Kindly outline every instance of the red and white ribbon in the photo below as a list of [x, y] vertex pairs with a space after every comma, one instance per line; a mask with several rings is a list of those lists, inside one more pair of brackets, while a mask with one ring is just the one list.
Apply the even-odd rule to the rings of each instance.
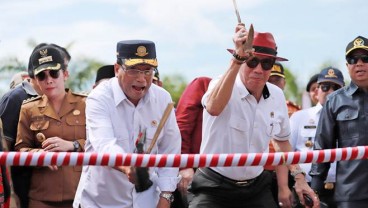
[[99, 153], [41, 152], [43, 153], [14, 152], [0, 152], [0, 165], [15, 166], [46, 166], [50, 165], [65, 166], [87, 165], [100, 166], [126, 166], [149, 167], [210, 167], [221, 166], [225, 167], [234, 166], [253, 166], [276, 165], [288, 164], [311, 163], [317, 163], [349, 160], [368, 159], [368, 146], [358, 146], [354, 147], [331, 149], [300, 152], [257, 153], [239, 154], [147, 154], [121, 154]]

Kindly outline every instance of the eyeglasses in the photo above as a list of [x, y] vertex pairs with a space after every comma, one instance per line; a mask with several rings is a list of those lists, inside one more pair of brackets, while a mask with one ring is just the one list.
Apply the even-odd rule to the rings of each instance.
[[145, 70], [132, 69], [128, 69], [123, 67], [123, 69], [128, 76], [133, 77], [138, 77], [141, 72], [145, 77], [151, 77], [153, 74], [153, 69]]
[[[48, 74], [50, 75], [47, 75], [53, 78], [53, 79], [57, 79], [60, 75], [60, 70], [48, 70]], [[43, 71], [39, 73], [36, 76], [37, 80], [40, 81], [44, 81], [46, 78], [46, 71]]]
[[362, 60], [363, 63], [368, 63], [368, 56], [366, 55], [357, 55], [359, 56], [346, 57], [346, 62], [347, 60], [348, 64], [357, 64], [357, 63], [359, 59]]
[[331, 88], [335, 91], [341, 88], [339, 85], [330, 83], [322, 83], [324, 84], [320, 84], [320, 87], [323, 92], [328, 92]]
[[247, 61], [246, 62], [247, 66], [251, 68], [253, 68], [257, 67], [259, 63], [261, 63], [262, 69], [266, 71], [271, 70], [275, 62], [275, 59], [266, 58], [264, 59], [260, 59], [256, 57], [255, 57]]

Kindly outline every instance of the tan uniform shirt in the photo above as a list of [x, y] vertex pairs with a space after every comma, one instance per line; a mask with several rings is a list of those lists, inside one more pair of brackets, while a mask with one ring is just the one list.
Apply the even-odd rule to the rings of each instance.
[[[78, 151], [84, 151], [84, 146], [86, 137], [85, 104], [86, 95], [74, 94], [70, 90], [66, 90], [67, 94], [63, 101], [59, 114], [56, 113], [49, 103], [47, 96], [38, 97], [24, 102], [21, 108], [17, 137], [15, 148], [16, 151], [35, 151], [42, 148], [41, 142], [36, 139], [36, 134], [40, 132], [44, 134], [46, 138], [57, 136], [65, 140], [72, 141], [76, 140], [80, 143], [80, 147]], [[60, 201], [73, 200], [78, 184], [82, 168], [81, 166], [61, 166], [57, 171], [53, 171], [46, 167], [35, 167], [33, 170], [29, 195], [31, 199], [42, 201], [50, 201], [55, 202]]]

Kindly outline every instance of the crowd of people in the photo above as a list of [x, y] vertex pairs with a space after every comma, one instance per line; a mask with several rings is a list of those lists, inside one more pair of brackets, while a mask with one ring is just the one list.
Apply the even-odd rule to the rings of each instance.
[[[312, 102], [312, 108], [303, 109], [285, 98], [284, 91], [287, 77], [282, 62], [288, 60], [277, 54], [277, 44], [271, 32], [259, 32], [249, 33], [243, 24], [237, 24], [234, 33], [229, 65], [222, 75], [216, 78], [198, 77], [188, 84], [175, 109], [171, 96], [163, 87], [159, 74], [155, 43], [148, 40], [123, 40], [116, 44], [116, 62], [112, 65], [101, 66], [97, 71], [95, 83], [88, 94], [74, 92], [65, 85], [70, 73], [68, 66], [71, 56], [66, 49], [56, 44], [42, 43], [35, 47], [29, 58], [28, 72], [14, 75], [9, 90], [0, 100], [0, 123], [1, 151], [40, 152], [87, 152], [110, 153], [178, 154], [261, 153], [317, 150], [368, 145], [366, 128], [368, 108], [365, 102], [368, 97], [368, 39], [359, 35], [347, 44], [345, 55], [346, 64], [351, 80], [350, 84], [346, 86], [342, 72], [331, 65], [310, 78], [306, 88]], [[92, 166], [0, 167], [0, 207], [9, 207], [11, 190], [14, 189], [16, 207], [64, 208], [118, 207], [131, 208], [184, 208], [297, 207], [315, 208], [320, 207], [359, 208], [368, 206], [368, 188], [364, 185], [367, 180], [367, 159], [326, 163], [268, 166], [248, 166], [184, 168], [120, 166], [116, 167]], [[252, 39], [252, 48], [246, 51], [243, 44]]]

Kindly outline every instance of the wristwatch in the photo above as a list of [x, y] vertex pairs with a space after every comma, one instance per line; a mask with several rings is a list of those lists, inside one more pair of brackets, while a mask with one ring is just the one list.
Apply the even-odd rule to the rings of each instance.
[[74, 142], [73, 140], [73, 144], [74, 150], [72, 151], [77, 152], [80, 146], [79, 142], [75, 140]]
[[172, 193], [165, 193], [161, 192], [160, 194], [160, 198], [161, 197], [165, 199], [170, 203], [172, 203], [174, 201], [174, 197]]

